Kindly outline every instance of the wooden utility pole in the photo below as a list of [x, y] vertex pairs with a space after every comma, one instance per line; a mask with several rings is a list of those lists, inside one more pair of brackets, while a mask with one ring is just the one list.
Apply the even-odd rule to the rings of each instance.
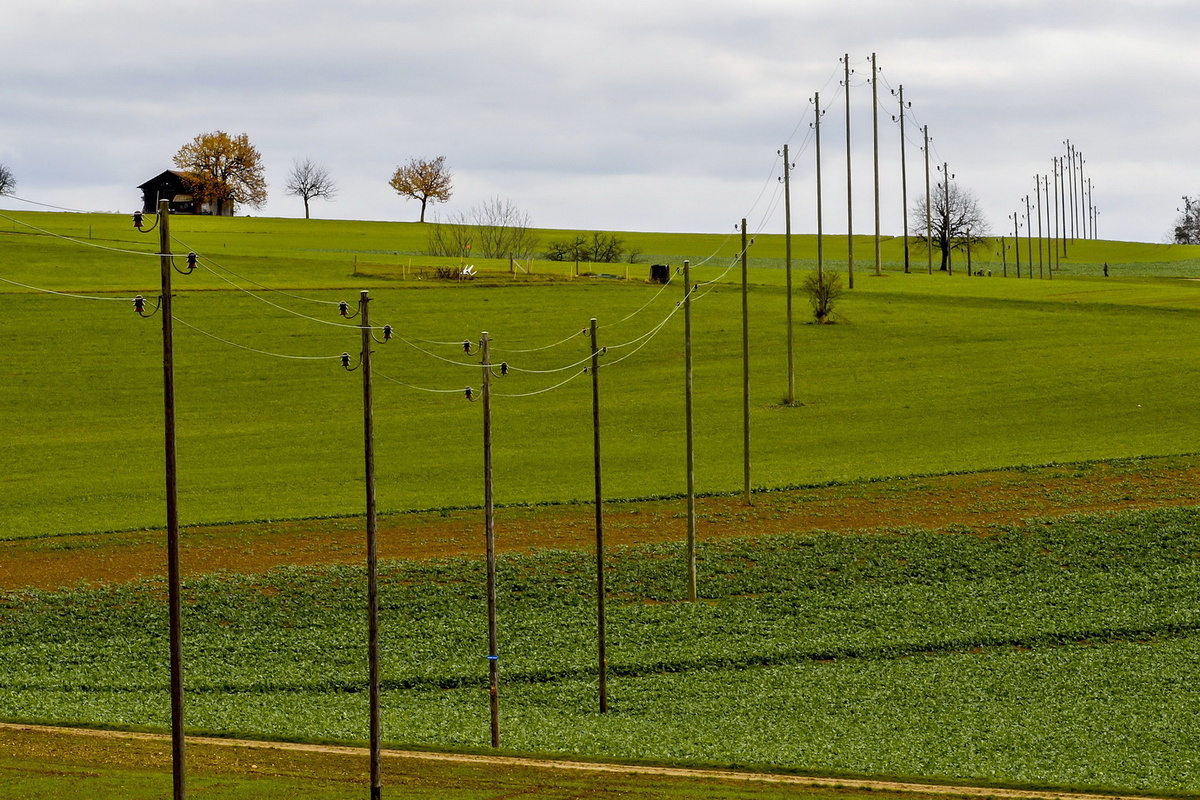
[[496, 575], [494, 513], [490, 395], [491, 366], [488, 332], [483, 332], [481, 338], [482, 382], [481, 396], [483, 416], [484, 457], [486, 582], [488, 621], [488, 647], [491, 744], [493, 748], [500, 747], [500, 731], [498, 681], [498, 663]]
[[1068, 139], [1066, 143], [1068, 149], [1070, 192], [1070, 207], [1071, 211], [1070, 220], [1070, 229], [1072, 243], [1077, 237], [1077, 194], [1075, 178], [1075, 151], [1073, 146]]
[[872, 90], [873, 153], [874, 201], [874, 242], [875, 276], [881, 276], [881, 232], [880, 209], [880, 170], [879, 147], [878, 110], [878, 97], [877, 92], [878, 74], [876, 58], [876, 54], [872, 52], [871, 59], [872, 76], [871, 80]]
[[1057, 267], [1062, 249], [1060, 219], [1059, 160], [1056, 156], [1053, 161], [1054, 185], [1054, 198], [1053, 209], [1054, 215], [1053, 230], [1055, 262]]
[[787, 344], [788, 375], [787, 380], [787, 405], [795, 405], [794, 321], [793, 298], [792, 245], [791, 203], [790, 198], [790, 173], [789, 146], [785, 144], [782, 150], [784, 164], [783, 169], [783, 179], [785, 199], [785, 256], [786, 290]]
[[743, 432], [744, 502], [748, 505], [752, 504], [751, 493], [751, 462], [750, 393], [749, 329], [748, 308], [748, 252], [749, 242], [747, 232], [747, 222], [744, 217], [741, 222], [742, 333], [743, 387]]
[[928, 267], [928, 274], [932, 275], [933, 270], [932, 243], [932, 226], [931, 222], [932, 216], [931, 201], [932, 203], [931, 186], [930, 155], [928, 125], [922, 127], [924, 139], [925, 185], [926, 205], [926, 236]]
[[944, 227], [944, 233], [946, 246], [944, 251], [946, 267], [949, 276], [953, 276], [952, 253], [951, 225], [953, 217], [950, 206], [949, 184], [951, 176], [948, 170], [948, 165], [945, 161], [942, 167], [944, 178], [944, 200], [945, 204], [943, 221]]
[[844, 56], [845, 78], [845, 127], [846, 149], [847, 201], [847, 255], [848, 289], [854, 289], [853, 220], [851, 127], [850, 84], [850, 65], [848, 53]]
[[1044, 279], [1045, 275], [1044, 269], [1043, 248], [1042, 209], [1042, 185], [1040, 176], [1035, 175], [1035, 186], [1038, 236], [1038, 253], [1039, 279]]
[[1007, 246], [1003, 235], [999, 239], [1002, 258], [1002, 267], [1003, 269], [1002, 276], [1007, 278]]
[[1032, 230], [1033, 226], [1031, 214], [1031, 205], [1028, 193], [1024, 199], [1026, 206], [1026, 213], [1025, 218], [1027, 225], [1027, 249], [1029, 268], [1029, 278], [1033, 278], [1032, 268], [1033, 262], [1032, 239]]
[[173, 791], [174, 800], [185, 800], [186, 792], [181, 584], [177, 488], [176, 425], [174, 379], [172, 293], [172, 273], [174, 268], [171, 251], [170, 222], [170, 205], [168, 200], [160, 200], [158, 205], [159, 245], [162, 297], [160, 304], [162, 319], [165, 469], [169, 626]]
[[814, 129], [815, 135], [816, 187], [817, 231], [817, 254], [818, 280], [823, 282], [823, 274], [824, 254], [822, 170], [820, 123], [822, 115], [819, 99], [819, 93], [815, 93], [814, 97], [815, 115]]
[[910, 263], [910, 256], [907, 181], [905, 118], [905, 104], [902, 84], [898, 87], [899, 109], [899, 120], [901, 144], [902, 205], [903, 237], [904, 271], [907, 274], [911, 272]]
[[377, 558], [376, 536], [377, 526], [375, 483], [371, 352], [372, 332], [369, 319], [369, 295], [367, 290], [361, 290], [359, 303], [362, 349], [360, 364], [363, 380], [363, 404], [366, 510], [366, 545], [369, 705], [370, 768], [371, 798], [376, 800], [382, 796], [380, 689]]
[[599, 708], [601, 714], [608, 712], [608, 701], [606, 645], [606, 602], [604, 544], [603, 506], [599, 388], [599, 350], [597, 342], [597, 320], [593, 317], [590, 322], [591, 362], [593, 421], [596, 561], [597, 620]]
[[1014, 212], [1011, 216], [1014, 222], [1014, 249], [1016, 261], [1016, 276], [1019, 280], [1021, 276], [1020, 248], [1019, 235], [1019, 212]]
[[684, 260], [683, 267], [685, 350], [685, 407], [686, 453], [687, 513], [687, 585], [688, 601], [696, 602], [697, 597], [696, 560], [696, 524], [695, 501], [693, 390], [690, 261]]

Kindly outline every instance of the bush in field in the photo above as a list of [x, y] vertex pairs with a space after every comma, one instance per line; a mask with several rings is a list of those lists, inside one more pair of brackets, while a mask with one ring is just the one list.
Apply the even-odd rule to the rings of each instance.
[[822, 272], [811, 272], [804, 280], [803, 289], [808, 296], [813, 309], [814, 316], [818, 324], [826, 324], [832, 321], [831, 317], [836, 303], [843, 295], [844, 291], [839, 273], [833, 272]]

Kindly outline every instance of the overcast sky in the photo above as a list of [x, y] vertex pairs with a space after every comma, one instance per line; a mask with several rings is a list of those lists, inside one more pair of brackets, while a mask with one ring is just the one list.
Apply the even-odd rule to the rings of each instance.
[[[795, 231], [816, 230], [812, 95], [821, 94], [826, 232], [846, 231], [845, 99], [840, 58], [850, 54], [855, 232], [873, 231], [871, 53], [877, 53], [883, 233], [901, 233], [900, 138], [892, 89], [903, 85], [907, 101], [909, 199], [925, 192], [920, 125], [930, 128], [933, 163], [947, 163], [960, 185], [978, 196], [995, 232], [1012, 230], [1012, 214], [1070, 140], [1085, 157], [1102, 238], [1163, 242], [1185, 194], [1200, 194], [1200, 49], [1195, 46], [1200, 10], [1195, 0], [841, 0], [586, 0], [204, 0], [5, 0], [0, 51], [0, 160], [17, 176], [19, 197], [77, 209], [128, 212], [141, 203], [137, 185], [168, 168], [178, 148], [201, 132], [246, 133], [264, 156], [270, 201], [252, 214], [302, 217], [302, 202], [282, 191], [294, 159], [310, 158], [328, 168], [341, 190], [333, 202], [313, 201], [315, 217], [416, 220], [420, 206], [397, 196], [387, 184], [394, 168], [410, 159], [444, 155], [454, 175], [454, 198], [430, 211], [444, 219], [496, 196], [513, 202], [539, 227], [724, 232], [746, 216], [753, 230], [783, 231], [776, 150], [788, 142], [795, 164], [792, 196]], [[30, 208], [9, 198], [2, 208]]]

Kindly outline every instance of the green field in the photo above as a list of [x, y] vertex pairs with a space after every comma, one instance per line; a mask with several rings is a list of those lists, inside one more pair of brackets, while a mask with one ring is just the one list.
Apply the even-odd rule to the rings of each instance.
[[[555, 551], [502, 558], [501, 647], [503, 744], [512, 750], [608, 758], [925, 777], [955, 780], [1165, 791], [1195, 790], [1200, 783], [1200, 726], [1194, 713], [1200, 676], [1200, 511], [1188, 509], [1068, 518], [979, 538], [909, 530], [865, 534], [826, 533], [706, 542], [700, 555], [701, 604], [683, 603], [683, 551], [678, 544], [614, 550], [609, 567], [610, 714], [596, 714], [593, 577], [590, 554]], [[364, 574], [359, 567], [277, 569], [260, 576], [220, 574], [190, 581], [185, 596], [190, 726], [243, 736], [353, 741], [365, 738]], [[161, 728], [168, 725], [162, 583], [145, 583], [9, 596], [0, 633], [0, 715], [10, 718]], [[484, 583], [479, 558], [390, 563], [381, 574], [384, 723], [387, 740], [405, 745], [480, 748], [488, 744]]]
[[[342, 370], [335, 356], [359, 350], [357, 330], [338, 326], [337, 306], [296, 299], [355, 302], [358, 288], [371, 288], [373, 322], [393, 325], [403, 338], [375, 348], [379, 505], [386, 511], [481, 504], [481, 407], [464, 401], [461, 390], [480, 383], [480, 370], [457, 343], [490, 332], [494, 358], [507, 360], [515, 370], [495, 385], [496, 498], [502, 504], [580, 499], [590, 496], [591, 396], [578, 362], [587, 356], [586, 336], [571, 337], [597, 317], [610, 363], [642, 349], [602, 374], [607, 483], [612, 498], [678, 494], [684, 487], [682, 315], [676, 313], [652, 340], [638, 341], [675, 311], [681, 288], [605, 279], [549, 280], [501, 275], [467, 284], [356, 278], [349, 274], [351, 244], [371, 253], [395, 234], [395, 246], [418, 246], [412, 224], [325, 223], [312, 234], [304, 221], [179, 218], [175, 237], [244, 278], [213, 269], [176, 277], [176, 318], [226, 340], [220, 342], [177, 324], [176, 351], [181, 520], [192, 523], [352, 514], [361, 510], [361, 415], [359, 375]], [[1009, 280], [888, 273], [862, 277], [833, 326], [796, 326], [797, 407], [786, 407], [786, 322], [781, 270], [757, 267], [751, 273], [753, 483], [764, 488], [868, 477], [1200, 450], [1194, 377], [1200, 351], [1200, 283], [1186, 280]], [[15, 487], [5, 501], [6, 538], [161, 525], [161, 374], [158, 318], [140, 319], [129, 304], [30, 293], [10, 286], [10, 312], [0, 320], [11, 376], [0, 390], [0, 411], [13, 432], [0, 451], [0, 473]], [[699, 279], [726, 278], [695, 304], [697, 479], [701, 491], [733, 491], [741, 484], [740, 299], [724, 256], [696, 270]], [[43, 236], [0, 233], [1, 277], [53, 290], [155, 294], [158, 261]], [[154, 249], [120, 217], [26, 216], [109, 247]], [[720, 243], [718, 237], [678, 237], [680, 247]], [[221, 277], [252, 291], [255, 282], [291, 292], [241, 292]], [[1138, 246], [1111, 244], [1113, 253], [1146, 256]], [[326, 360], [282, 359], [244, 349]]]
[[[1191, 712], [1200, 675], [1197, 512], [1189, 509], [1072, 517], [971, 536], [917, 530], [847, 531], [702, 543], [700, 604], [681, 603], [680, 547], [650, 544], [615, 552], [611, 566], [613, 714], [591, 713], [594, 692], [588, 555], [555, 551], [509, 556], [501, 562], [505, 747], [604, 758], [1159, 792], [1200, 792], [1200, 731]], [[590, 381], [581, 372], [589, 318], [601, 324], [605, 489], [612, 500], [678, 495], [685, 489], [681, 287], [646, 284], [646, 265], [580, 267], [618, 277], [573, 277], [574, 264], [479, 262], [475, 282], [435, 281], [432, 270], [454, 260], [425, 258], [420, 225], [183, 217], [171, 220], [179, 252], [200, 252], [202, 269], [175, 279], [180, 512], [183, 524], [357, 515], [363, 513], [361, 373], [344, 371], [337, 356], [358, 351], [359, 332], [336, 309], [369, 288], [373, 323], [394, 325], [398, 338], [374, 348], [378, 494], [381, 511], [475, 507], [483, 502], [480, 404], [465, 401], [463, 387], [479, 387], [479, 361], [459, 344], [487, 332], [510, 373], [493, 384], [496, 499], [501, 505], [586, 500], [592, 491]], [[862, 260], [833, 326], [807, 325], [806, 303], [797, 298], [797, 406], [787, 406], [783, 238], [758, 236], [750, 263], [753, 483], [763, 490], [878, 477], [1200, 452], [1200, 398], [1195, 391], [1200, 344], [1200, 250], [1177, 246], [1080, 241], [1053, 280], [999, 278], [993, 258], [990, 278], [902, 272], [899, 240], [886, 241], [883, 276]], [[118, 216], [21, 213], [0, 215], [0, 278], [98, 301], [6, 285], [0, 333], [10, 364], [0, 403], [9, 434], [0, 448], [2, 541], [163, 525], [160, 317], [137, 317], [129, 298], [157, 296], [157, 241]], [[362, 570], [336, 566], [203, 576], [187, 583], [189, 724], [204, 732], [358, 742], [365, 737]], [[163, 586], [153, 582], [7, 593], [0, 601], [0, 719], [161, 728], [167, 724]], [[487, 743], [481, 564], [471, 559], [389, 563], [384, 570], [385, 734], [394, 744], [475, 749]], [[697, 280], [717, 280], [694, 303], [697, 487], [705, 493], [734, 492], [741, 486], [741, 325], [734, 236], [626, 235], [652, 261], [694, 261]], [[800, 275], [815, 258], [813, 237], [798, 237]]]

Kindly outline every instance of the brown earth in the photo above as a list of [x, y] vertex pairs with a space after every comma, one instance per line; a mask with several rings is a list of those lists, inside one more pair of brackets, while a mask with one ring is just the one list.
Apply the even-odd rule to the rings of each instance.
[[[750, 507], [738, 496], [697, 499], [697, 533], [700, 538], [767, 535], [820, 529], [841, 532], [917, 527], [944, 532], [983, 535], [1001, 526], [1022, 525], [1031, 518], [1165, 506], [1191, 505], [1200, 502], [1200, 456], [1167, 457], [859, 482], [821, 487], [756, 493]], [[181, 559], [185, 576], [222, 571], [256, 573], [281, 565], [359, 563], [365, 554], [362, 518], [189, 527], [181, 535]], [[106, 584], [165, 574], [163, 531], [135, 532], [55, 536], [0, 542], [0, 590], [26, 588], [54, 589], [86, 582]], [[484, 541], [481, 510], [387, 515], [379, 520], [378, 551], [381, 558], [431, 558], [482, 553]], [[594, 509], [589, 504], [497, 509], [496, 541], [501, 552], [593, 547], [595, 542]], [[681, 499], [612, 503], [605, 506], [605, 544], [613, 546], [684, 538], [686, 531], [686, 506]]]

